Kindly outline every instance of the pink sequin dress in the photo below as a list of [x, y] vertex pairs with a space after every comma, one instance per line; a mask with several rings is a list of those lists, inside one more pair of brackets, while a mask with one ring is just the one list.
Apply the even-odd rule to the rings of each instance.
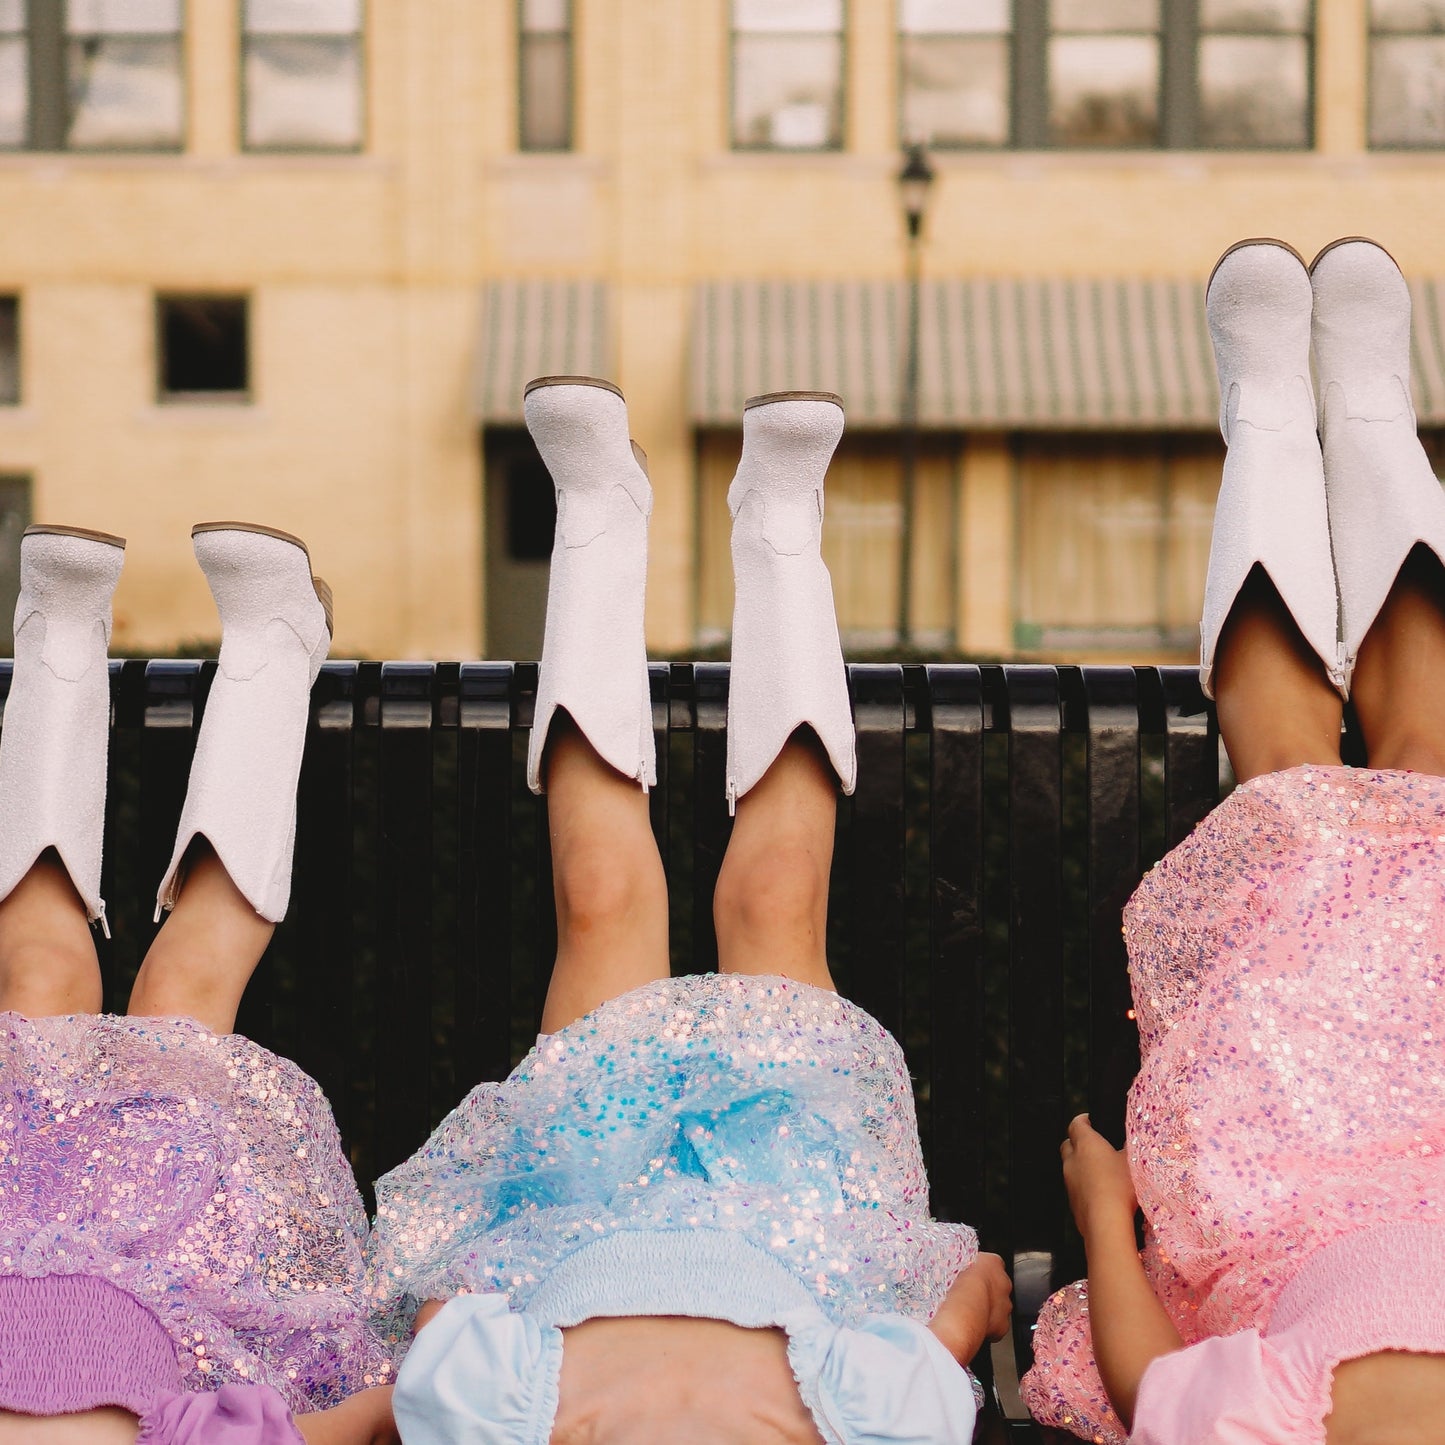
[[295, 1411], [319, 1408], [391, 1377], [391, 1352], [367, 1324], [363, 1260], [367, 1219], [328, 1104], [316, 1083], [294, 1065], [239, 1035], [217, 1036], [191, 1020], [85, 1015], [34, 1020], [0, 1013], [0, 1408], [50, 1415], [112, 1402], [144, 1416], [150, 1400], [167, 1391], [214, 1391], [226, 1384], [270, 1387]]
[[[1144, 879], [1124, 915], [1143, 1063], [1129, 1096], [1127, 1127], [1131, 1169], [1147, 1228], [1145, 1272], [1187, 1344], [1255, 1329], [1267, 1336], [1276, 1304], [1313, 1256], [1307, 1280], [1312, 1297], [1328, 1287], [1315, 1276], [1341, 1241], [1387, 1240], [1398, 1226], [1427, 1226], [1432, 1255], [1445, 1227], [1445, 798], [1445, 779], [1410, 773], [1311, 767], [1262, 776], [1240, 786]], [[1107, 1400], [1092, 1354], [1086, 1284], [1055, 1293], [1042, 1311], [1024, 1397], [1036, 1418], [1086, 1439], [1118, 1445], [1128, 1436]], [[1374, 1338], [1390, 1301], [1361, 1301], [1359, 1339]]]

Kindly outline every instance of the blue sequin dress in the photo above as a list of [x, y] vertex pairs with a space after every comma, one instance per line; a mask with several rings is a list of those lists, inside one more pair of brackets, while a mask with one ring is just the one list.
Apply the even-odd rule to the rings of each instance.
[[444, 1120], [422, 1150], [379, 1182], [370, 1285], [374, 1305], [401, 1339], [418, 1302], [468, 1291], [503, 1293], [515, 1311], [542, 1305], [551, 1280], [565, 1276], [574, 1299], [580, 1274], [592, 1313], [677, 1313], [675, 1308], [648, 1309], [637, 1279], [598, 1280], [650, 1236], [659, 1259], [672, 1260], [685, 1240], [696, 1260], [729, 1260], [728, 1270], [787, 1273], [835, 1324], [854, 1325], [870, 1314], [895, 1312], [926, 1322], [977, 1248], [973, 1229], [931, 1219], [910, 1081], [900, 1046], [876, 1020], [837, 994], [776, 978], [732, 974], [687, 976], [646, 985], [611, 1001], [538, 1044], [505, 1082], [481, 1084]]

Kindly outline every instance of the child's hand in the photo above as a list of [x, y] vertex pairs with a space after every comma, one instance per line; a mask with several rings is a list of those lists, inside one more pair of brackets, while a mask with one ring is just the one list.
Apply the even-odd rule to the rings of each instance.
[[1012, 1311], [1012, 1285], [1002, 1260], [997, 1254], [981, 1253], [955, 1280], [930, 1326], [933, 1331], [961, 1364], [967, 1364], [978, 1352], [986, 1340], [998, 1340], [1007, 1333]]
[[1064, 1178], [1074, 1219], [1086, 1242], [1099, 1229], [1117, 1229], [1122, 1225], [1132, 1232], [1137, 1201], [1125, 1151], [1114, 1147], [1092, 1127], [1087, 1114], [1079, 1114], [1070, 1124], [1067, 1138], [1061, 1146]]

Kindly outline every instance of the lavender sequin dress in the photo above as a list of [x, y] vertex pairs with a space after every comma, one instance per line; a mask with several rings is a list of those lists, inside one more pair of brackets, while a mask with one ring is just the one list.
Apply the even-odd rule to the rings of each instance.
[[[652, 983], [621, 996], [539, 1043], [507, 1080], [474, 1088], [414, 1157], [379, 1182], [372, 1273], [374, 1304], [401, 1336], [418, 1301], [467, 1291], [505, 1293], [513, 1310], [526, 1311], [550, 1278], [612, 1256], [606, 1240], [715, 1240], [720, 1254], [784, 1269], [833, 1322], [852, 1326], [871, 1313], [897, 1312], [925, 1322], [977, 1247], [971, 1228], [931, 1220], [909, 1076], [900, 1047], [881, 1025], [844, 997], [784, 979], [735, 975], [689, 976]], [[636, 1292], [634, 1282], [592, 1280], [585, 1291], [593, 1302]], [[630, 1307], [624, 1313], [678, 1313]]]
[[[120, 1319], [135, 1314], [136, 1330], [168, 1356], [152, 1373], [151, 1386], [211, 1391], [226, 1383], [270, 1385], [296, 1411], [318, 1408], [391, 1377], [389, 1353], [365, 1322], [363, 1259], [367, 1220], [329, 1108], [318, 1086], [296, 1066], [238, 1035], [217, 1036], [191, 1020], [85, 1015], [35, 1020], [0, 1013], [0, 1284], [6, 1301], [0, 1383], [20, 1395], [10, 1407], [50, 1414], [41, 1402], [77, 1383], [53, 1379], [56, 1363], [17, 1358], [41, 1307], [51, 1309], [49, 1339], [63, 1341], [66, 1313]], [[140, 1412], [148, 1382], [133, 1361], [122, 1374], [133, 1395], [115, 1401]]]
[[[1311, 767], [1262, 776], [1241, 786], [1144, 879], [1125, 913], [1125, 929], [1143, 1058], [1126, 1115], [1130, 1166], [1148, 1229], [1144, 1268], [1186, 1344], [1251, 1328], [1267, 1332], [1276, 1304], [1311, 1258], [1323, 1259], [1342, 1242], [1392, 1235], [1401, 1226], [1445, 1226], [1445, 780], [1417, 774]], [[1024, 1396], [1036, 1418], [1090, 1440], [1121, 1445], [1127, 1434], [1108, 1402], [1093, 1357], [1085, 1284], [1056, 1293], [1041, 1315]], [[1361, 1300], [1362, 1315], [1380, 1303]]]

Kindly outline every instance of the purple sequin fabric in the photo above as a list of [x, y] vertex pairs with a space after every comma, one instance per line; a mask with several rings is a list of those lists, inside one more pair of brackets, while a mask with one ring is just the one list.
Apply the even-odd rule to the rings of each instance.
[[0, 1013], [0, 1276], [91, 1275], [129, 1294], [154, 1315], [175, 1343], [185, 1390], [207, 1390], [228, 1382], [270, 1385], [297, 1411], [321, 1407], [390, 1377], [389, 1353], [365, 1323], [363, 1258], [367, 1220], [327, 1102], [316, 1084], [296, 1066], [238, 1035], [217, 1036], [190, 1020], [83, 1015], [35, 1020]]
[[[1145, 878], [1124, 914], [1141, 1043], [1142, 1069], [1130, 1093], [1127, 1127], [1131, 1168], [1150, 1236], [1143, 1260], [1153, 1287], [1187, 1342], [1268, 1325], [1274, 1302], [1312, 1252], [1364, 1228], [1401, 1222], [1445, 1223], [1445, 780], [1418, 774], [1312, 766], [1259, 777], [1241, 786]], [[1105, 1397], [1091, 1350], [1086, 1286], [1079, 1283], [1052, 1297], [1035, 1332], [1036, 1366], [1025, 1379], [1026, 1400], [1037, 1418], [1094, 1441], [1121, 1445], [1127, 1434]]]
[[522, 1310], [555, 1265], [588, 1244], [616, 1232], [706, 1229], [740, 1232], [801, 1280], [830, 1319], [851, 1325], [869, 1313], [895, 1311], [926, 1321], [977, 1248], [971, 1228], [932, 1221], [909, 1076], [900, 1046], [874, 1018], [834, 993], [770, 977], [702, 974], [661, 981], [624, 994], [538, 1044], [507, 1080], [475, 1088], [414, 1157], [379, 1182], [372, 1282], [376, 1306], [400, 1336], [417, 1302], [469, 1290], [505, 1293]]

